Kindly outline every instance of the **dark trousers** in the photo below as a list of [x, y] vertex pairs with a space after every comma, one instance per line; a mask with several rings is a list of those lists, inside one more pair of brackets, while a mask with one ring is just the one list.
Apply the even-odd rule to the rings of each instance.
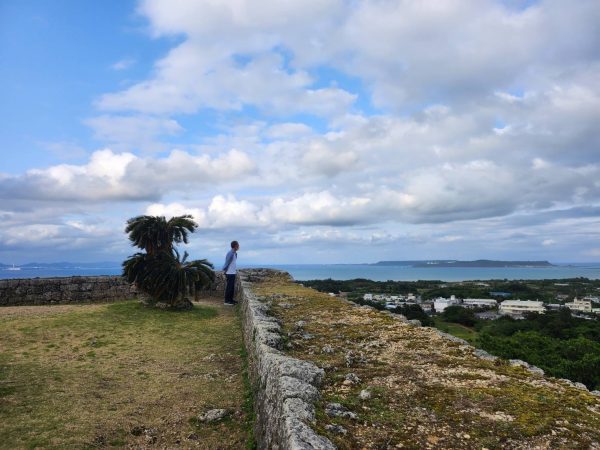
[[235, 284], [236, 274], [226, 274], [226, 279], [225, 298], [225, 302], [233, 302], [234, 300], [234, 296]]

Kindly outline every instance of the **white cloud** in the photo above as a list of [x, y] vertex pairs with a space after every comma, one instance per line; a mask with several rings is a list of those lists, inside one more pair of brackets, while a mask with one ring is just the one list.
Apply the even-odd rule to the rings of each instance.
[[352, 170], [358, 161], [358, 157], [356, 153], [352, 151], [335, 151], [325, 145], [321, 142], [314, 142], [308, 146], [306, 153], [302, 157], [302, 165], [311, 173], [317, 173], [332, 176], [346, 170]]
[[301, 138], [309, 136], [313, 134], [313, 131], [310, 127], [303, 123], [281, 123], [271, 126], [266, 132], [266, 136], [272, 139], [284, 139]]
[[[100, 113], [83, 121], [109, 149], [96, 151], [85, 164], [57, 164], [30, 170], [22, 175], [0, 175], [1, 216], [12, 246], [23, 236], [17, 228], [29, 224], [50, 242], [59, 242], [61, 232], [83, 243], [95, 231], [87, 217], [90, 209], [122, 207], [118, 223], [138, 213], [174, 215], [191, 212], [209, 237], [238, 231], [267, 248], [285, 244], [322, 249], [389, 242], [435, 258], [445, 248], [451, 258], [468, 248], [482, 248], [502, 254], [508, 250], [558, 255], [570, 247], [572, 254], [583, 255], [598, 233], [600, 186], [600, 128], [600, 71], [599, 2], [592, 0], [573, 2], [546, 0], [530, 4], [488, 0], [349, 2], [338, 0], [287, 2], [232, 0], [144, 0], [138, 9], [153, 37], [175, 37], [172, 48], [157, 60], [148, 76], [121, 89], [99, 95], [95, 105]], [[133, 62], [125, 59], [112, 66], [123, 71]], [[50, 209], [54, 206], [61, 217], [52, 221]], [[97, 230], [117, 229], [113, 223]]]
[[152, 204], [146, 208], [146, 214], [170, 217], [187, 214], [191, 214], [201, 229], [213, 229], [232, 228], [241, 229], [247, 227], [255, 227], [269, 225], [258, 218], [258, 207], [247, 201], [240, 201], [231, 195], [226, 196], [218, 195], [213, 197], [206, 209], [194, 207], [187, 207], [180, 203], [163, 204], [159, 203]]
[[361, 222], [366, 219], [361, 213], [371, 201], [367, 198], [356, 197], [348, 198], [339, 198], [326, 191], [312, 193], [307, 193], [292, 199], [276, 198], [265, 208], [264, 213], [267, 217], [280, 223], [301, 224], [315, 224], [346, 225]]
[[115, 153], [109, 148], [92, 153], [89, 163], [82, 165], [63, 165], [52, 166], [46, 169], [31, 169], [23, 176], [6, 176], [0, 179], [0, 197], [7, 201], [20, 201], [20, 199], [30, 199], [38, 201], [54, 201], [61, 200], [76, 201], [83, 200], [97, 202], [112, 200], [128, 201], [158, 198], [172, 191], [210, 185], [215, 186], [233, 182], [252, 173], [255, 169], [255, 163], [243, 152], [233, 149], [214, 158], [207, 155], [192, 155], [180, 150], [174, 150], [166, 158], [141, 158], [131, 153]]
[[146, 209], [145, 214], [153, 216], [164, 216], [168, 219], [177, 216], [188, 215], [192, 215], [195, 222], [201, 227], [205, 226], [207, 219], [206, 213], [200, 209], [186, 207], [180, 203], [175, 203], [165, 204], [155, 203], [150, 205]]
[[336, 87], [312, 88], [313, 80], [306, 71], [286, 68], [283, 57], [275, 51], [256, 55], [246, 64], [240, 66], [235, 59], [235, 49], [226, 50], [217, 46], [209, 48], [202, 42], [187, 41], [174, 49], [157, 64], [157, 74], [155, 78], [135, 85], [123, 91], [102, 96], [98, 102], [99, 109], [114, 111], [136, 111], [147, 114], [193, 113], [202, 108], [229, 109], [239, 110], [245, 105], [254, 105], [270, 113], [283, 114], [308, 113], [326, 117], [344, 114], [356, 99], [354, 95]]

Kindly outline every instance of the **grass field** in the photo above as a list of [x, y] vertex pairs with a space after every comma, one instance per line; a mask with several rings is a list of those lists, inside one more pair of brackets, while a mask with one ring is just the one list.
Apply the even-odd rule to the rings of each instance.
[[[134, 301], [99, 305], [0, 308], [0, 447], [9, 449], [22, 448], [67, 448], [146, 447], [169, 448], [180, 446], [186, 448], [243, 448], [249, 445], [250, 414], [244, 405], [246, 393], [243, 371], [242, 340], [238, 318], [232, 308], [226, 309], [219, 298], [196, 305], [193, 311], [177, 313], [148, 309]], [[231, 413], [229, 417], [215, 424], [200, 424], [195, 417], [211, 408], [227, 408]]]
[[465, 340], [473, 344], [474, 344], [478, 333], [473, 329], [460, 324], [445, 321], [438, 317], [434, 318], [435, 323], [435, 327], [442, 331]]

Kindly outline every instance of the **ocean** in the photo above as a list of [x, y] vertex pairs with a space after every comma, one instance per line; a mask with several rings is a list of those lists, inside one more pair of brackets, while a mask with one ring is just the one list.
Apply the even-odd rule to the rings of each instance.
[[[421, 268], [406, 266], [379, 266], [363, 264], [317, 264], [241, 266], [239, 268], [258, 267], [274, 268], [289, 272], [297, 280], [322, 279], [329, 278], [343, 280], [358, 278], [363, 278], [379, 281], [393, 280], [398, 281], [432, 280], [451, 281], [483, 280], [498, 279], [560, 279], [582, 277], [593, 279], [600, 279], [600, 263], [573, 263], [540, 268], [521, 267], [497, 268]], [[118, 265], [113, 267], [83, 268], [23, 268], [19, 270], [12, 270], [0, 269], [0, 279], [15, 278], [21, 278], [114, 275], [121, 275], [121, 269]]]

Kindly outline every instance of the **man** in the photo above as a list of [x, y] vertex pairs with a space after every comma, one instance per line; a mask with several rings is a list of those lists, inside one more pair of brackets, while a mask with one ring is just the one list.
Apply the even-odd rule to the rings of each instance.
[[235, 240], [231, 242], [231, 250], [227, 254], [225, 259], [225, 263], [222, 269], [225, 273], [226, 281], [225, 295], [225, 299], [224, 304], [230, 306], [237, 304], [237, 302], [233, 300], [234, 295], [236, 274], [237, 272], [236, 264], [237, 260], [237, 252], [239, 249], [239, 243]]

